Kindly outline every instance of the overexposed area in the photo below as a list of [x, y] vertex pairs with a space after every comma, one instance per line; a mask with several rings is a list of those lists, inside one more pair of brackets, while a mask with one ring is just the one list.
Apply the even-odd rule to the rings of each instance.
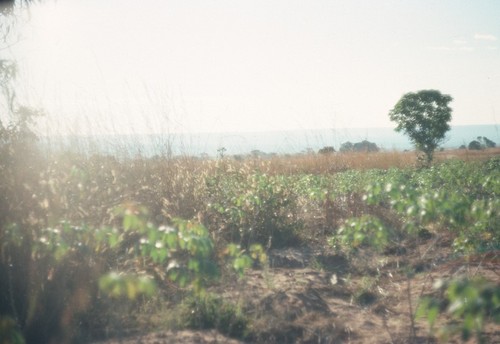
[[424, 89], [437, 89], [454, 97], [452, 125], [496, 124], [500, 115], [500, 3], [482, 0], [473, 2], [441, 1], [254, 1], [147, 1], [49, 0], [32, 4], [16, 25], [16, 44], [0, 51], [1, 56], [13, 56], [19, 64], [18, 95], [21, 101], [46, 112], [38, 127], [42, 134], [116, 134], [192, 132], [253, 132], [298, 129], [393, 127], [387, 113], [404, 93]]

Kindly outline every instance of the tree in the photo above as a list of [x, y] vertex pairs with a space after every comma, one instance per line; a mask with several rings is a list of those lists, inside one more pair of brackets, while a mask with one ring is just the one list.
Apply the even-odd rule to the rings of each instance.
[[355, 143], [353, 146], [353, 150], [357, 152], [378, 152], [379, 150], [378, 146], [374, 143], [366, 140], [363, 140], [363, 141]]
[[340, 148], [339, 149], [340, 152], [349, 152], [353, 151], [353, 144], [349, 141], [346, 142], [341, 144]]
[[328, 155], [334, 153], [335, 153], [335, 151], [334, 147], [330, 146], [326, 146], [320, 149], [319, 149], [318, 153], [321, 154]]
[[436, 90], [422, 90], [416, 93], [411, 92], [404, 95], [389, 113], [390, 119], [397, 123], [396, 131], [405, 133], [410, 139], [417, 149], [425, 154], [427, 165], [432, 161], [435, 149], [443, 142], [446, 132], [450, 129], [449, 122], [451, 118], [452, 109], [448, 105], [452, 100], [451, 96], [442, 94]]
[[478, 136], [476, 140], [471, 141], [468, 146], [469, 151], [470, 150], [481, 150], [487, 148], [492, 148], [496, 147], [496, 143], [492, 141], [486, 137], [480, 136]]
[[14, 61], [0, 59], [0, 168], [5, 167], [5, 164], [10, 164], [13, 159], [17, 161], [28, 161], [37, 155], [35, 143], [36, 141], [36, 135], [32, 128], [36, 117], [42, 116], [44, 111], [20, 104], [17, 99], [15, 85], [14, 81], [16, 77], [17, 66]]
[[484, 148], [492, 148], [496, 147], [496, 143], [486, 137], [482, 136], [478, 136], [477, 139], [481, 144]]
[[468, 148], [470, 150], [481, 150], [483, 148], [480, 142], [476, 140], [474, 140], [469, 143]]

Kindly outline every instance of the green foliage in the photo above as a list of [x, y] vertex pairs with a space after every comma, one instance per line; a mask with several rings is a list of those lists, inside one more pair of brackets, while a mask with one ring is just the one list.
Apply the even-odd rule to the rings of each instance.
[[228, 257], [232, 259], [232, 266], [235, 272], [241, 277], [243, 277], [245, 271], [253, 266], [257, 261], [261, 266], [265, 266], [268, 262], [266, 253], [260, 244], [255, 244], [251, 245], [248, 250], [249, 254], [245, 253], [247, 252], [243, 250], [242, 251], [239, 245], [233, 244], [228, 244], [223, 253]]
[[363, 215], [363, 216], [346, 220], [344, 225], [339, 228], [336, 236], [330, 239], [330, 244], [336, 247], [336, 242], [342, 246], [347, 247], [351, 249], [355, 249], [365, 245], [372, 246], [378, 250], [382, 250], [388, 245], [391, 232], [378, 218], [370, 215]]
[[209, 206], [209, 216], [212, 221], [210, 226], [221, 229], [217, 234], [227, 242], [237, 242], [243, 247], [248, 247], [253, 243], [259, 243], [263, 245], [283, 246], [294, 241], [296, 236], [296, 230], [300, 224], [296, 216], [296, 198], [292, 188], [288, 187], [286, 177], [282, 176], [271, 176], [260, 173], [254, 173], [246, 174], [241, 171], [208, 179], [207, 183], [212, 200]]
[[[2, 311], [12, 315], [29, 342], [44, 332], [48, 339], [68, 340], [75, 334], [67, 333], [69, 328], [77, 328], [76, 323], [66, 323], [63, 329], [59, 320], [66, 317], [82, 319], [82, 315], [87, 314], [87, 323], [91, 324], [92, 309], [98, 309], [104, 295], [125, 300], [134, 300], [141, 296], [152, 296], [161, 284], [163, 289], [173, 282], [183, 288], [190, 287], [195, 294], [202, 294], [207, 282], [215, 281], [219, 274], [213, 242], [207, 229], [200, 224], [184, 220], [175, 219], [172, 226], [156, 226], [147, 220], [147, 211], [142, 207], [132, 204], [128, 204], [115, 210], [115, 215], [122, 218], [121, 226], [96, 228], [71, 226], [68, 222], [60, 222], [57, 226], [28, 231], [14, 223], [2, 232], [0, 271], [8, 283], [3, 284], [2, 299], [10, 300]], [[239, 274], [253, 265], [254, 259], [264, 261], [266, 256], [260, 246], [252, 246], [247, 255], [236, 247], [230, 247], [230, 263]], [[19, 269], [25, 262], [29, 262], [30, 270]], [[53, 319], [48, 324], [47, 319]]]
[[156, 285], [150, 277], [146, 276], [138, 276], [134, 274], [126, 274], [115, 272], [111, 272], [99, 278], [99, 289], [111, 297], [119, 298], [125, 296], [130, 300], [134, 300], [139, 295], [153, 296], [156, 290]]
[[480, 164], [465, 164], [461, 162], [451, 162], [415, 172], [404, 182], [398, 177], [391, 182], [389, 178], [383, 183], [374, 183], [368, 187], [364, 198], [368, 204], [387, 205], [400, 216], [404, 218], [405, 228], [409, 233], [415, 233], [420, 228], [434, 224], [447, 229], [456, 234], [454, 245], [455, 251], [469, 252], [496, 249], [500, 246], [500, 234], [498, 230], [500, 222], [500, 204], [497, 197], [500, 193], [499, 182], [500, 175], [498, 170], [490, 167], [495, 162], [491, 162]]
[[285, 181], [288, 186], [294, 190], [297, 196], [306, 198], [309, 201], [325, 201], [329, 196], [332, 201], [363, 192], [366, 186], [386, 176], [388, 172], [377, 170], [362, 171], [354, 170], [347, 171], [330, 175], [301, 175], [294, 178], [292, 176]]
[[[203, 225], [179, 219], [174, 219], [174, 226], [156, 226], [146, 220], [146, 216], [137, 216], [138, 209], [133, 207], [125, 209], [123, 223], [124, 236], [119, 236], [120, 241], [125, 237], [133, 237], [135, 241], [126, 241], [120, 245], [129, 255], [137, 256], [139, 259], [136, 264], [142, 265], [144, 269], [155, 273], [157, 279], [163, 280], [167, 278], [183, 287], [193, 285], [196, 291], [202, 291], [205, 278], [209, 280], [218, 276], [218, 269], [213, 256], [213, 243], [208, 231]], [[159, 268], [166, 265], [166, 269]]]
[[458, 321], [458, 324], [453, 323], [439, 329], [438, 335], [446, 341], [450, 335], [460, 333], [462, 340], [466, 341], [470, 339], [472, 335], [476, 336], [478, 342], [484, 342], [481, 334], [485, 324], [490, 321], [500, 323], [500, 287], [496, 284], [492, 283], [480, 278], [474, 279], [468, 279], [463, 278], [449, 281], [438, 280], [434, 287], [436, 291], [442, 297], [427, 297], [422, 299], [416, 315], [418, 317], [425, 317], [429, 324], [430, 329], [433, 330], [439, 315], [444, 313], [449, 315], [453, 319]]
[[249, 321], [240, 307], [228, 301], [224, 301], [222, 297], [209, 293], [202, 296], [194, 297], [190, 298], [184, 302], [183, 309], [180, 316], [180, 321], [183, 326], [195, 329], [216, 329], [220, 332], [231, 337], [240, 338], [244, 338], [247, 334]]
[[425, 153], [428, 164], [432, 161], [434, 151], [444, 139], [446, 133], [450, 128], [448, 123], [451, 119], [451, 114], [452, 110], [447, 104], [453, 100], [451, 96], [442, 94], [436, 90], [423, 90], [416, 93], [408, 93], [404, 95], [390, 112], [389, 116], [391, 120], [397, 123], [396, 131], [403, 131], [410, 139], [417, 149]]

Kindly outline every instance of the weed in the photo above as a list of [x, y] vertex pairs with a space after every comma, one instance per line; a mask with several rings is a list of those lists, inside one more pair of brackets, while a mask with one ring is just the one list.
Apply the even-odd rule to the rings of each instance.
[[192, 297], [184, 301], [181, 313], [181, 318], [180, 322], [186, 327], [194, 329], [217, 329], [218, 331], [231, 337], [240, 338], [245, 338], [248, 334], [249, 319], [243, 313], [241, 307], [234, 304], [228, 301], [224, 301], [221, 297], [210, 293], [197, 297]]
[[296, 196], [287, 186], [285, 177], [276, 177], [258, 173], [245, 174], [241, 171], [227, 175], [223, 180], [217, 176], [208, 180], [209, 193], [213, 200], [210, 204], [209, 215], [212, 221], [210, 225], [219, 229], [218, 234], [225, 242], [237, 242], [243, 247], [247, 247], [254, 243], [258, 243], [264, 246], [277, 247], [288, 245], [296, 239], [296, 231], [301, 223], [296, 216]]
[[467, 341], [474, 335], [478, 342], [482, 343], [486, 341], [482, 336], [482, 330], [486, 322], [493, 322], [500, 323], [500, 286], [481, 278], [469, 279], [461, 278], [463, 279], [453, 279], [448, 281], [438, 280], [434, 286], [437, 296], [423, 298], [417, 312], [417, 316], [426, 318], [432, 332], [439, 315], [444, 313], [448, 314], [451, 318], [460, 321], [456, 324], [452, 323], [439, 329], [438, 335], [443, 341], [448, 341], [450, 336], [460, 334], [462, 340]]
[[366, 276], [362, 279], [361, 284], [357, 287], [352, 296], [354, 301], [358, 304], [362, 306], [368, 306], [374, 303], [378, 298], [377, 294], [374, 292], [375, 288], [378, 283], [378, 277], [370, 277]]
[[334, 246], [338, 243], [342, 246], [348, 247], [351, 249], [355, 249], [365, 245], [369, 245], [374, 247], [380, 251], [386, 247], [389, 241], [390, 230], [386, 228], [378, 218], [369, 215], [365, 215], [358, 218], [346, 220], [344, 225], [339, 228], [337, 236], [330, 239], [330, 243]]

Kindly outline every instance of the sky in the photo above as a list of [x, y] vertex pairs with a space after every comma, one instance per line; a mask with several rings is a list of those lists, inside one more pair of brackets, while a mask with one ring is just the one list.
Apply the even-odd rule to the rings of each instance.
[[46, 0], [31, 6], [25, 20], [19, 22], [20, 42], [0, 52], [12, 54], [19, 66], [18, 91], [20, 102], [43, 109], [46, 114], [39, 124], [43, 132], [82, 134], [178, 132], [241, 132], [329, 128], [394, 127], [387, 115], [404, 93], [434, 88], [454, 97], [452, 125], [498, 124], [500, 118], [500, 0], [391, 1], [329, 0], [302, 1], [290, 0], [142, 0]]

